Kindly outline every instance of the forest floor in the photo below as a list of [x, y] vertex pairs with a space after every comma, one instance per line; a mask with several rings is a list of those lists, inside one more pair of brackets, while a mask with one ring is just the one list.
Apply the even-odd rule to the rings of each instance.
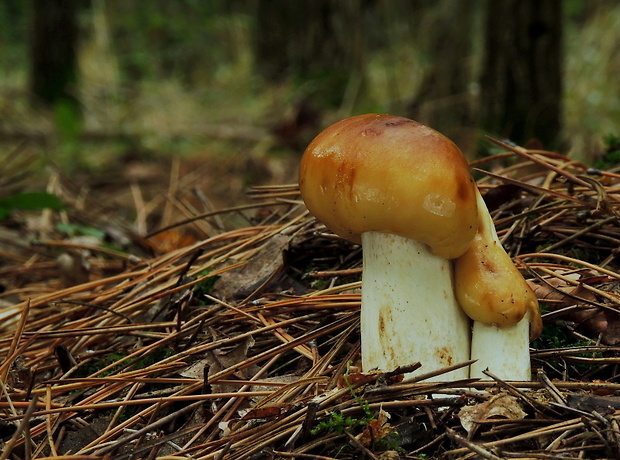
[[[471, 163], [503, 242], [542, 303], [545, 332], [532, 346], [532, 365], [536, 375], [532, 382], [479, 381], [433, 382], [413, 361], [408, 369], [362, 374], [359, 365], [360, 248], [330, 234], [307, 213], [294, 182], [299, 157], [292, 154], [285, 159], [247, 153], [222, 159], [208, 154], [181, 160], [157, 159], [146, 161], [127, 159], [109, 172], [68, 176], [51, 169], [21, 175], [34, 160], [19, 150], [4, 159], [0, 204], [7, 212], [0, 225], [0, 357], [0, 433], [2, 458], [196, 458], [201, 459], [324, 458], [617, 458], [620, 454], [620, 382], [617, 370], [620, 335], [620, 298], [618, 269], [620, 176], [613, 171], [595, 170], [555, 153], [502, 145], [500, 154]], [[13, 200], [34, 181], [62, 202], [60, 209], [29, 209], [29, 202]], [[414, 371], [413, 377], [403, 380], [404, 371]]]

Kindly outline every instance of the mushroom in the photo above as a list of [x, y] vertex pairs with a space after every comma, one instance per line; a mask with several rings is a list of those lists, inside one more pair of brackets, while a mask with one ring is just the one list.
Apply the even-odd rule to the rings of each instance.
[[529, 341], [539, 336], [542, 330], [542, 322], [536, 297], [504, 249], [497, 235], [493, 221], [480, 193], [476, 190], [479, 215], [478, 231], [468, 250], [460, 257], [453, 261], [457, 301], [473, 322], [471, 349], [471, 358], [477, 361], [470, 367], [470, 378], [489, 378], [482, 372], [486, 369], [503, 380], [522, 381], [531, 380]]
[[[366, 371], [374, 369], [390, 370], [419, 361], [427, 372], [470, 360], [470, 322], [457, 303], [454, 291], [451, 260], [465, 253], [476, 233], [478, 224], [475, 184], [469, 172], [468, 163], [456, 145], [439, 133], [412, 120], [392, 115], [368, 114], [342, 120], [324, 130], [308, 146], [301, 160], [299, 182], [302, 196], [310, 212], [336, 234], [363, 245], [363, 265], [361, 313], [362, 368]], [[469, 373], [466, 367], [439, 376], [441, 380], [467, 378]]]

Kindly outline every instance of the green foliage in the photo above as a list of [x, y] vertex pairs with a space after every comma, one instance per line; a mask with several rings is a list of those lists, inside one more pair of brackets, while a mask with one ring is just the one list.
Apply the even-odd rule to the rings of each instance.
[[330, 280], [329, 279], [325, 279], [317, 278], [319, 279], [312, 280], [309, 286], [313, 289], [320, 291], [328, 288], [330, 284]]
[[[153, 353], [140, 358], [134, 358], [124, 361], [102, 373], [98, 375], [100, 377], [111, 376], [123, 369], [129, 367], [136, 369], [143, 369], [152, 365], [155, 363], [174, 355], [175, 351], [169, 348], [158, 349]], [[77, 377], [86, 377], [94, 374], [107, 367], [120, 361], [128, 355], [121, 351], [119, 352], [111, 352], [96, 360], [91, 361], [80, 367]]]
[[[545, 325], [542, 335], [532, 342], [532, 347], [538, 349], [550, 349], [575, 348], [591, 346], [594, 344], [592, 341], [582, 340], [575, 338], [567, 327], [560, 324], [551, 323]], [[580, 357], [595, 358], [600, 358], [604, 355], [600, 352], [572, 352], [571, 355]], [[591, 366], [588, 364], [573, 363], [571, 366], [572, 369], [579, 372], [587, 372], [591, 370]], [[561, 361], [551, 358], [547, 360], [549, 364], [555, 366]], [[544, 312], [543, 308], [540, 310]]]
[[[94, 374], [108, 366], [117, 362], [126, 356], [126, 354], [119, 352], [112, 352], [107, 354], [96, 360], [93, 360], [86, 363], [79, 368], [76, 374], [77, 378], [86, 377]], [[101, 377], [112, 375], [115, 371], [119, 369], [120, 365], [119, 366], [111, 369], [99, 375]]]
[[23, 67], [25, 63], [28, 49], [28, 41], [24, 37], [28, 36], [30, 26], [31, 2], [25, 2], [17, 0], [5, 0], [0, 3], [0, 54], [2, 57], [2, 66], [6, 69], [12, 69]]
[[63, 142], [76, 142], [81, 130], [81, 114], [77, 102], [67, 98], [63, 98], [56, 103], [54, 107], [56, 126], [60, 137]]
[[[532, 347], [538, 349], [550, 349], [574, 347], [582, 347], [592, 345], [592, 342], [588, 341], [579, 340], [574, 337], [567, 328], [561, 325], [553, 323], [545, 324], [541, 336], [536, 339], [532, 342]], [[542, 303], [540, 305], [541, 314], [546, 314], [549, 310], [546, 304]]]
[[60, 223], [55, 227], [60, 231], [71, 236], [91, 236], [103, 241], [106, 236], [106, 232], [100, 229], [88, 226], [79, 225], [79, 224], [64, 223]]
[[105, 230], [89, 226], [69, 223], [58, 223], [56, 229], [64, 233], [69, 237], [83, 236], [95, 238], [97, 240], [96, 245], [121, 254], [125, 254], [126, 250], [119, 246], [106, 241], [107, 234]]
[[363, 413], [363, 418], [357, 418], [346, 416], [336, 411], [330, 411], [328, 419], [320, 422], [311, 432], [314, 436], [315, 435], [322, 431], [333, 432], [341, 434], [354, 428], [363, 427], [376, 418], [375, 414], [371, 410], [368, 402], [359, 397], [351, 386], [348, 379], [349, 370], [347, 367], [347, 370], [343, 377], [354, 399], [359, 405]]
[[580, 347], [592, 345], [592, 343], [588, 341], [577, 340], [574, 336], [573, 337], [567, 329], [568, 328], [553, 323], [549, 324], [545, 324], [544, 330], [540, 337], [532, 342], [532, 346], [537, 349], [551, 349], [573, 347]]
[[54, 116], [57, 134], [59, 139], [61, 152], [65, 160], [65, 164], [70, 168], [74, 168], [78, 167], [81, 161], [80, 154], [81, 147], [80, 142], [80, 135], [82, 131], [82, 115], [78, 102], [71, 98], [63, 97], [54, 104]]
[[330, 411], [328, 419], [320, 422], [316, 426], [311, 432], [314, 436], [315, 435], [323, 431], [331, 432], [339, 434], [343, 434], [345, 430], [350, 431], [355, 428], [360, 427], [365, 427], [374, 417], [370, 419], [364, 418], [356, 418], [344, 415], [336, 411]]
[[59, 211], [64, 209], [64, 205], [57, 196], [44, 192], [23, 192], [10, 195], [0, 199], [0, 220], [3, 220], [10, 216], [12, 212], [17, 210], [32, 211], [47, 209], [55, 210]]
[[187, 84], [200, 86], [216, 76], [216, 72], [221, 71], [221, 66], [230, 65], [239, 60], [242, 49], [248, 39], [250, 17], [239, 12], [229, 2], [192, 0], [180, 2], [173, 2], [159, 0], [146, 2], [110, 2], [106, 7], [106, 15], [114, 18], [114, 39], [116, 46], [123, 51], [118, 57], [123, 77], [128, 80], [145, 79], [164, 79], [175, 78]]
[[616, 166], [620, 165], [620, 136], [609, 134], [603, 138], [606, 146], [605, 152], [603, 156], [594, 162], [594, 167], [604, 170], [610, 169]]
[[401, 447], [401, 443], [399, 434], [395, 431], [377, 440], [374, 446], [376, 450], [383, 451], [391, 451], [404, 452], [405, 450]]
[[[377, 420], [376, 414], [372, 411], [368, 402], [360, 397], [351, 386], [348, 379], [348, 370], [343, 377], [350, 390], [352, 396], [362, 410], [362, 417], [356, 417], [346, 416], [337, 411], [330, 411], [327, 419], [320, 422], [312, 429], [311, 434], [316, 435], [324, 431], [331, 433], [342, 434], [345, 432], [361, 432], [366, 429], [369, 423]], [[381, 451], [388, 450], [393, 450], [402, 451], [400, 444], [400, 440], [397, 432], [392, 432], [374, 441], [374, 448]]]
[[[218, 276], [212, 276], [207, 278], [201, 282], [195, 285], [193, 293], [195, 298], [197, 299], [200, 305], [205, 305], [205, 296], [210, 295], [213, 290], [215, 284], [220, 277]], [[211, 270], [205, 270], [200, 272], [198, 276], [201, 277], [208, 276], [211, 272]]]

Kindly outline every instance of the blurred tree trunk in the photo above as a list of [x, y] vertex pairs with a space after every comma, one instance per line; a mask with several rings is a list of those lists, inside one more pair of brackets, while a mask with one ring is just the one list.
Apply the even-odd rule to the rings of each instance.
[[407, 108], [407, 115], [418, 121], [434, 128], [450, 138], [466, 152], [474, 148], [476, 123], [472, 106], [471, 85], [474, 79], [473, 72], [472, 57], [474, 38], [474, 19], [480, 8], [480, 2], [471, 0], [459, 2], [443, 0], [433, 5], [418, 5], [417, 28], [421, 30], [418, 42], [429, 47], [425, 51], [428, 56], [429, 64], [417, 95]]
[[316, 88], [330, 105], [339, 104], [342, 100], [347, 86], [353, 78], [362, 77], [364, 64], [364, 13], [368, 5], [374, 4], [374, 0], [368, 0], [357, 2], [337, 2], [329, 0], [259, 0], [256, 4], [256, 27], [255, 54], [257, 70], [268, 80], [277, 82], [288, 78], [297, 79], [301, 81], [310, 79]]
[[33, 22], [31, 48], [31, 91], [39, 100], [51, 106], [63, 100], [75, 101], [74, 87], [77, 81], [77, 53], [78, 33], [77, 16], [79, 0], [33, 0]]
[[488, 0], [487, 5], [485, 52], [480, 84], [481, 94], [481, 117], [482, 127], [492, 134], [509, 138], [519, 143], [524, 143], [532, 139], [538, 139], [547, 147], [557, 146], [561, 130], [562, 91], [562, 0]]

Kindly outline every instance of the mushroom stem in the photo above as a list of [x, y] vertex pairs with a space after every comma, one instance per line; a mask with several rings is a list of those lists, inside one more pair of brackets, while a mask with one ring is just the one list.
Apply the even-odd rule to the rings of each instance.
[[[425, 244], [396, 235], [379, 232], [366, 232], [361, 235], [363, 250], [362, 308], [361, 319], [362, 366], [365, 371], [376, 369], [389, 371], [399, 366], [420, 362], [424, 371], [428, 372], [470, 360], [470, 322], [455, 300], [451, 262], [432, 253]], [[437, 381], [454, 380], [468, 378], [469, 371], [466, 367], [435, 377]]]
[[490, 379], [482, 371], [488, 370], [494, 375], [504, 380], [515, 381], [531, 381], [531, 369], [529, 347], [529, 311], [522, 320], [514, 325], [501, 328], [494, 324], [488, 325], [474, 320], [473, 324], [471, 350], [471, 359], [478, 360], [471, 365], [471, 378]]

